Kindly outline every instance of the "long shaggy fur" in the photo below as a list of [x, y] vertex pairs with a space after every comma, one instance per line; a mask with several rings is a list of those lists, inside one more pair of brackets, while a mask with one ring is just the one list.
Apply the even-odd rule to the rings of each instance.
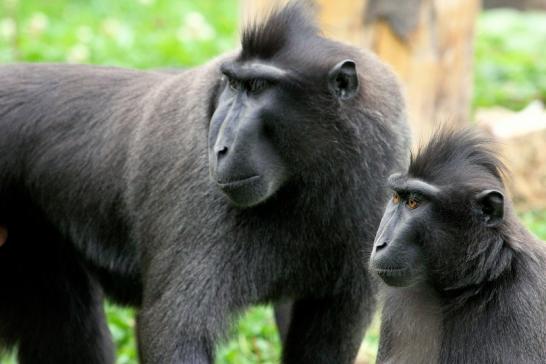
[[[489, 138], [476, 132], [472, 129], [463, 129], [459, 130], [444, 128], [435, 132], [431, 138], [429, 143], [422, 147], [411, 159], [409, 173], [412, 177], [425, 179], [436, 184], [474, 183], [473, 178], [483, 178], [485, 174], [497, 179], [500, 184], [506, 173], [506, 168], [497, 155], [494, 142]], [[454, 175], [453, 171], [458, 171]]]
[[272, 57], [288, 47], [290, 42], [299, 41], [306, 38], [314, 38], [321, 32], [312, 19], [313, 13], [310, 2], [306, 1], [290, 1], [286, 6], [280, 7], [272, 8], [265, 21], [261, 22], [254, 21], [247, 24], [242, 33], [242, 37], [241, 41], [242, 49], [241, 57], [245, 59], [256, 58], [267, 59]]

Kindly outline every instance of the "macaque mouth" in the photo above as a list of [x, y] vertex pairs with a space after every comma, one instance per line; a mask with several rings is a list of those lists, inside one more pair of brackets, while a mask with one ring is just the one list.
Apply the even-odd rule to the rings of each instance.
[[409, 272], [409, 268], [373, 268], [374, 271], [381, 277], [399, 277], [404, 276]]
[[253, 176], [252, 176], [240, 179], [224, 181], [217, 181], [217, 184], [222, 188], [236, 188], [244, 186], [248, 184], [252, 183], [261, 178], [259, 175], [255, 175]]

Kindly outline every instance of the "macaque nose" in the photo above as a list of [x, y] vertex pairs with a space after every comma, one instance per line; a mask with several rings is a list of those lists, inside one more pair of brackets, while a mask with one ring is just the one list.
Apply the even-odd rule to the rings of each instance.
[[218, 159], [227, 154], [228, 148], [228, 147], [224, 145], [219, 145], [221, 146], [216, 146], [215, 145], [214, 150], [216, 154]]
[[387, 242], [385, 241], [381, 242], [376, 245], [376, 252], [380, 251], [381, 250], [387, 246]]

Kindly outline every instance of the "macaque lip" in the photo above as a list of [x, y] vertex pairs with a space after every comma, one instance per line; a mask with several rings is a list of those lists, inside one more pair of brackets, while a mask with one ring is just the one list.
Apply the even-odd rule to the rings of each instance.
[[376, 268], [372, 269], [379, 275], [382, 276], [400, 276], [405, 274], [408, 273], [409, 269], [407, 268]]
[[223, 189], [233, 189], [243, 187], [254, 182], [259, 179], [261, 179], [259, 175], [249, 177], [245, 178], [231, 181], [224, 181], [226, 182], [219, 181], [215, 182]]

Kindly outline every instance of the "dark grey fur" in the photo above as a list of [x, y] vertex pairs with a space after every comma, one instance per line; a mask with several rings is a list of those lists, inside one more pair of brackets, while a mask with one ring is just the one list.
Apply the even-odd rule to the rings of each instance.
[[[374, 310], [374, 290], [363, 261], [367, 260], [386, 196], [384, 180], [392, 170], [404, 167], [408, 142], [402, 102], [397, 84], [390, 71], [372, 56], [320, 37], [301, 6], [294, 4], [272, 15], [266, 24], [245, 30], [242, 53], [223, 56], [195, 69], [174, 73], [137, 71], [103, 67], [58, 65], [9, 65], [0, 67], [0, 224], [7, 228], [10, 237], [0, 251], [0, 337], [5, 347], [18, 346], [20, 363], [113, 363], [113, 352], [102, 309], [102, 292], [118, 302], [139, 307], [139, 349], [142, 363], [211, 363], [216, 341], [222, 337], [231, 319], [251, 304], [295, 300], [283, 356], [284, 363], [351, 363]], [[298, 75], [294, 87], [286, 89], [285, 100], [274, 109], [285, 134], [274, 143], [291, 174], [274, 195], [256, 205], [240, 209], [230, 202], [209, 174], [207, 133], [221, 91], [226, 87], [219, 66], [230, 62], [250, 62], [256, 59], [269, 62]], [[327, 72], [335, 63], [348, 58], [355, 59], [360, 86], [358, 95], [348, 101], [340, 101], [327, 90]], [[296, 116], [286, 112], [288, 103], [300, 113]]]
[[[394, 205], [390, 203], [379, 231], [371, 261], [371, 269], [389, 265], [391, 269], [402, 267], [414, 248], [421, 256], [418, 266], [408, 266], [404, 270], [406, 277], [386, 275], [386, 282], [394, 282], [401, 287], [386, 286], [383, 292], [385, 296], [378, 363], [440, 363], [445, 364], [520, 363], [533, 364], [546, 363], [546, 244], [527, 231], [518, 220], [505, 193], [502, 178], [504, 167], [492, 150], [490, 141], [469, 130], [455, 132], [443, 130], [433, 137], [430, 143], [413, 158], [407, 174], [390, 180], [393, 188], [404, 199], [413, 191], [399, 187], [412, 180], [423, 181], [439, 189], [433, 197], [421, 196], [421, 205], [411, 211], [396, 215]], [[480, 199], [484, 192], [493, 191], [494, 205], [500, 209], [497, 213]], [[376, 249], [380, 241], [385, 242], [385, 247]], [[404, 244], [397, 247], [397, 239]], [[399, 209], [408, 209], [399, 203]], [[392, 260], [386, 254], [391, 250]]]

